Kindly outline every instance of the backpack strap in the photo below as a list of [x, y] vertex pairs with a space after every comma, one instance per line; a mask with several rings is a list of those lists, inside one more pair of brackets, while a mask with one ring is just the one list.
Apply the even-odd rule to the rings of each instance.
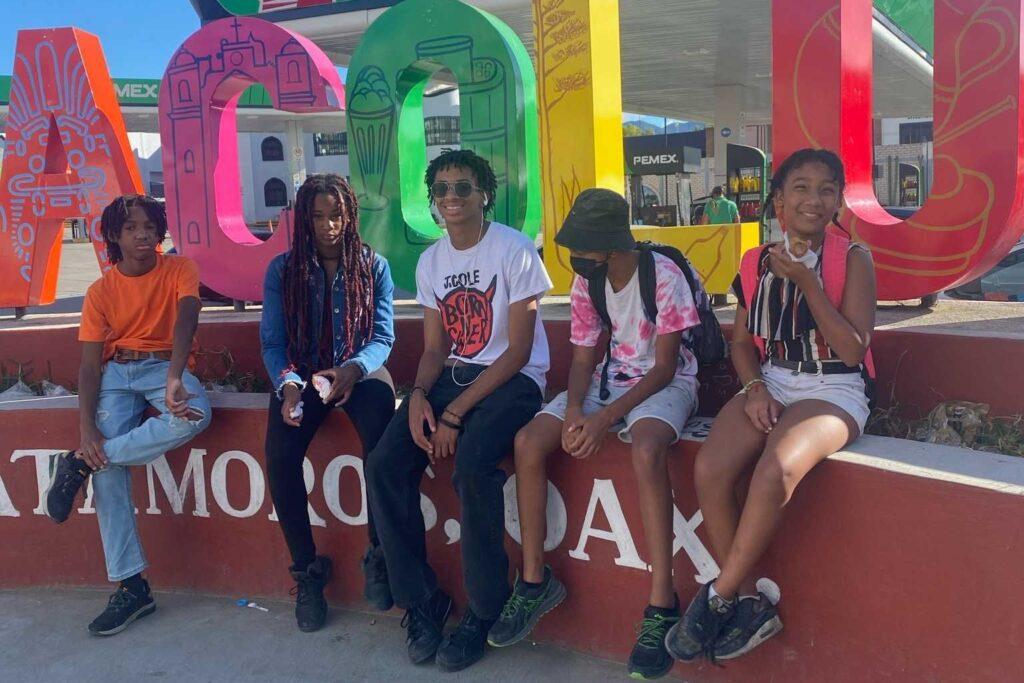
[[[851, 247], [851, 240], [845, 236], [837, 233], [833, 230], [827, 230], [822, 251], [822, 274], [823, 288], [827, 298], [838, 311], [842, 304], [846, 281], [848, 253]], [[875, 368], [870, 347], [866, 353], [863, 361], [870, 377], [875, 378]]]
[[849, 239], [830, 230], [826, 230], [822, 253], [822, 267], [821, 271], [824, 291], [828, 299], [837, 310], [841, 307], [845, 287], [847, 264], [847, 256], [850, 245]]
[[605, 283], [608, 278], [604, 277], [587, 279], [588, 292], [591, 302], [608, 333], [608, 339], [601, 374], [599, 392], [600, 400], [607, 400], [611, 392], [607, 389], [608, 377], [608, 372], [611, 356], [611, 336], [612, 326], [607, 308]]
[[643, 243], [639, 243], [638, 275], [640, 295], [645, 315], [650, 322], [656, 324], [658, 312], [656, 300], [656, 291], [657, 287], [655, 258], [653, 249]]
[[[747, 250], [744, 254], [741, 261], [740, 276], [746, 307], [749, 312], [753, 300], [756, 295], [760, 279], [759, 266], [763, 252], [767, 245], [763, 245]], [[766, 340], [755, 334], [751, 334], [759, 354], [760, 362], [764, 363], [766, 359]]]

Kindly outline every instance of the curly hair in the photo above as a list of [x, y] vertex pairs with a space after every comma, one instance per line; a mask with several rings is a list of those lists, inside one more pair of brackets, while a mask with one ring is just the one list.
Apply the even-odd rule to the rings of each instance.
[[[315, 336], [317, 343], [317, 361], [333, 364], [333, 344], [327, 345], [320, 330], [311, 329], [313, 299], [311, 283], [317, 257], [313, 219], [316, 196], [323, 194], [333, 196], [339, 203], [344, 224], [338, 273], [344, 278], [345, 360], [352, 355], [357, 337], [367, 342], [372, 336], [374, 317], [374, 278], [372, 270], [375, 257], [373, 250], [362, 242], [358, 229], [358, 203], [354, 192], [343, 178], [335, 174], [316, 174], [308, 177], [296, 195], [292, 247], [286, 259], [283, 280], [283, 299], [287, 330], [289, 362], [308, 372], [306, 355]], [[325, 296], [330, 296], [330, 290], [325, 288]], [[331, 325], [328, 318], [322, 324]], [[333, 332], [326, 339], [333, 340]]]
[[109, 261], [113, 264], [120, 262], [124, 258], [117, 241], [120, 237], [123, 226], [130, 214], [132, 208], [138, 207], [142, 208], [150, 222], [156, 227], [158, 244], [163, 242], [167, 235], [168, 227], [165, 207], [161, 202], [150, 196], [138, 194], [128, 194], [116, 198], [104, 209], [101, 217], [100, 232], [105, 242]]
[[[762, 212], [761, 220], [762, 224], [769, 215], [770, 208], [774, 212], [773, 199], [781, 192], [786, 179], [793, 171], [806, 165], [814, 163], [823, 165], [831, 171], [833, 180], [841, 193], [846, 184], [845, 173], [843, 163], [837, 154], [831, 150], [812, 148], [803, 148], [792, 153], [774, 172], [770, 180], [769, 189]], [[849, 236], [849, 232], [840, 224], [837, 213], [832, 216], [832, 223]]]
[[497, 191], [497, 182], [496, 177], [488, 161], [471, 150], [456, 150], [448, 148], [444, 148], [439, 156], [432, 160], [428, 165], [425, 176], [425, 182], [427, 187], [428, 199], [432, 199], [431, 188], [439, 171], [454, 167], [468, 169], [473, 173], [478, 187], [486, 194], [487, 200], [484, 209], [485, 216], [493, 210]]

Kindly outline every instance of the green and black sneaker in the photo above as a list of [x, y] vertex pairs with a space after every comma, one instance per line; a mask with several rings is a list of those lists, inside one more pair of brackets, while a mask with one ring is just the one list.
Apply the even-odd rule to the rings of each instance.
[[680, 620], [681, 616], [678, 599], [676, 596], [674, 608], [662, 608], [649, 605], [645, 610], [643, 620], [638, 627], [638, 637], [627, 664], [630, 677], [639, 680], [648, 680], [663, 677], [673, 668], [674, 661], [665, 648], [665, 638], [670, 628]]
[[505, 647], [518, 642], [527, 636], [536, 625], [542, 616], [556, 607], [564, 600], [567, 594], [565, 586], [554, 577], [549, 567], [545, 566], [543, 582], [538, 586], [530, 586], [517, 578], [513, 592], [507, 601], [497, 622], [491, 627], [488, 637], [489, 644], [495, 647]]

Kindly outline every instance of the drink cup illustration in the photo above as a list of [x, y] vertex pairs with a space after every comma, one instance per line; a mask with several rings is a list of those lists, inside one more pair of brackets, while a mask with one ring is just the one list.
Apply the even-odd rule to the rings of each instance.
[[391, 140], [396, 118], [396, 108], [389, 86], [381, 69], [375, 66], [367, 66], [357, 75], [349, 105], [350, 141], [354, 141], [358, 154], [358, 166], [356, 170], [360, 177], [364, 194], [359, 197], [361, 208], [368, 210], [383, 210], [387, 205], [387, 200], [383, 193], [384, 182], [390, 155]]

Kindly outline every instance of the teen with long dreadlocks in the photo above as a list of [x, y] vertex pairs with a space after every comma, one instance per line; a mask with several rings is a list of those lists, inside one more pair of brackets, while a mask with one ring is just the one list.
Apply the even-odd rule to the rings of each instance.
[[[552, 286], [532, 240], [511, 227], [487, 220], [498, 186], [489, 162], [469, 150], [446, 150], [430, 163], [425, 174], [429, 197], [443, 219], [447, 234], [423, 252], [417, 265], [417, 299], [424, 307], [424, 348], [412, 390], [366, 462], [367, 490], [385, 554], [395, 603], [406, 611], [408, 654], [415, 664], [435, 661], [447, 671], [465, 668], [484, 656], [488, 630], [500, 614], [509, 593], [508, 559], [504, 549], [504, 472], [498, 465], [511, 452], [515, 434], [539, 410], [549, 362], [547, 342], [538, 309], [538, 299]], [[443, 640], [443, 628], [453, 606], [427, 561], [419, 484], [427, 465], [449, 457], [455, 458], [453, 482], [461, 503], [461, 542], [463, 575], [469, 604], [458, 627]]]
[[[720, 412], [695, 461], [695, 483], [705, 525], [722, 572], [717, 579], [701, 587], [683, 617], [666, 636], [666, 647], [675, 658], [689, 662], [703, 653], [713, 660], [739, 657], [783, 628], [772, 600], [757, 589], [751, 572], [773, 537], [796, 486], [815, 465], [859, 436], [869, 415], [867, 377], [872, 371], [869, 347], [876, 307], [874, 266], [868, 249], [836, 231], [845, 183], [843, 164], [832, 151], [803, 148], [787, 158], [772, 176], [770, 199], [786, 236], [786, 241], [747, 251], [733, 287], [739, 301], [733, 328], [732, 360], [743, 389]], [[742, 506], [737, 498], [736, 481], [753, 464], [753, 476]]]
[[[384, 366], [393, 345], [393, 283], [387, 261], [362, 242], [358, 230], [358, 206], [354, 192], [341, 176], [328, 174], [309, 176], [296, 195], [292, 249], [276, 257], [268, 267], [264, 285], [263, 314], [260, 327], [263, 361], [277, 389], [270, 399], [265, 450], [271, 494], [292, 561], [290, 571], [297, 584], [296, 618], [301, 631], [317, 631], [327, 617], [323, 589], [331, 574], [331, 559], [317, 554], [309, 521], [303, 463], [308, 446], [332, 408], [341, 406], [353, 422], [366, 454], [374, 447], [396, 408], [392, 381]], [[379, 610], [391, 609], [392, 602], [383, 555], [378, 544], [371, 514], [368, 522], [370, 543], [362, 562], [366, 580], [364, 595]], [[331, 384], [323, 394], [315, 387], [315, 379]]]
[[[121, 583], [105, 609], [87, 628], [93, 635], [113, 635], [156, 610], [148, 582], [141, 575], [147, 565], [136, 527], [129, 466], [143, 466], [189, 441], [210, 424], [211, 408], [200, 383], [185, 367], [193, 365], [194, 338], [201, 304], [198, 294], [198, 270], [195, 263], [186, 257], [160, 255], [156, 248], [168, 233], [164, 205], [149, 196], [131, 195], [116, 198], [102, 213], [100, 229], [113, 267], [88, 288], [83, 305], [79, 334], [83, 347], [79, 376], [80, 449], [51, 457], [51, 482], [46, 497], [46, 514], [59, 524], [69, 518], [77, 495], [91, 475], [96, 509], [109, 581]], [[147, 405], [156, 408], [159, 415], [142, 420]]]

